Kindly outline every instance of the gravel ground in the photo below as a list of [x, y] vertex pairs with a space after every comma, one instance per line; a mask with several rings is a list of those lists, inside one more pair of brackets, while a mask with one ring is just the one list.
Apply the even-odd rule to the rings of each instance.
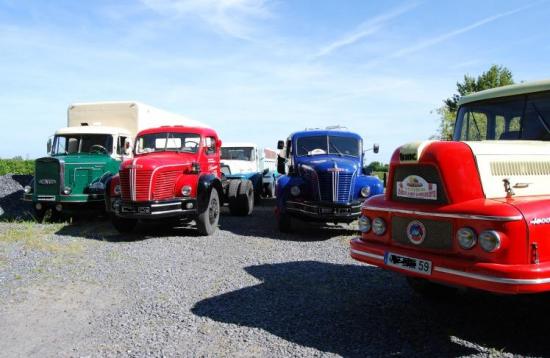
[[0, 176], [0, 220], [19, 220], [30, 219], [31, 217], [30, 213], [32, 208], [29, 204], [21, 201], [24, 186], [29, 184], [33, 177], [29, 175], [17, 175], [9, 174], [7, 175]]
[[351, 260], [348, 255], [348, 241], [355, 233], [349, 228], [303, 226], [293, 235], [278, 234], [273, 217], [273, 202], [266, 201], [248, 218], [231, 217], [224, 209], [220, 230], [212, 237], [198, 237], [193, 229], [142, 225], [142, 234], [123, 237], [116, 234], [107, 222], [83, 221], [71, 224], [0, 223], [0, 354], [7, 357], [26, 356], [44, 357], [51, 356], [322, 356], [477, 356], [524, 355], [545, 356], [550, 354], [550, 343], [546, 337], [546, 318], [550, 312], [549, 296], [505, 297], [468, 293], [444, 302], [428, 301], [411, 292], [402, 277]]

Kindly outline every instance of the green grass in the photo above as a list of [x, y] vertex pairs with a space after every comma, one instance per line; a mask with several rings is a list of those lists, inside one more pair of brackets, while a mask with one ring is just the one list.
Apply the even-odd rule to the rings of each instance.
[[62, 228], [65, 224], [39, 224], [30, 222], [23, 222], [7, 224], [5, 229], [0, 231], [0, 243], [17, 243], [22, 245], [25, 249], [30, 250], [43, 251], [52, 253], [69, 254], [79, 254], [83, 249], [82, 244], [77, 242], [72, 242], [67, 244], [56, 241], [51, 238], [53, 234]]
[[6, 159], [0, 159], [0, 175], [10, 174], [25, 175], [34, 175], [34, 160]]

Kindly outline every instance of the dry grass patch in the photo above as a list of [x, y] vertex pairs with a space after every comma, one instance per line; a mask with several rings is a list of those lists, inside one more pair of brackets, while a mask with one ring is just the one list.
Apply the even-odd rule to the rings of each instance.
[[21, 244], [25, 249], [29, 250], [44, 251], [52, 253], [71, 254], [75, 254], [80, 253], [83, 249], [82, 244], [77, 242], [63, 243], [56, 240], [52, 237], [54, 233], [60, 230], [65, 224], [39, 224], [32, 222], [19, 222], [17, 223], [6, 224], [2, 231], [0, 229], [0, 243], [13, 243]]

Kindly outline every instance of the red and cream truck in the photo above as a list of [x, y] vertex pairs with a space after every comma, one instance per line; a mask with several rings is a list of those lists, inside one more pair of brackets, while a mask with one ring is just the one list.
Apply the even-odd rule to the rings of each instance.
[[403, 145], [393, 153], [385, 194], [372, 197], [364, 203], [359, 221], [361, 237], [351, 240], [350, 254], [354, 259], [405, 275], [413, 288], [427, 294], [439, 292], [446, 287], [465, 287], [506, 294], [544, 292], [550, 289], [550, 80], [509, 86], [479, 92], [462, 98], [459, 103], [453, 141], [426, 141]]

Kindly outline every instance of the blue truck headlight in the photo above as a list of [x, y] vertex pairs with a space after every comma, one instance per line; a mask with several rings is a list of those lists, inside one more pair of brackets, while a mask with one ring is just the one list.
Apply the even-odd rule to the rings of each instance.
[[366, 197], [365, 198], [369, 196], [371, 191], [370, 186], [366, 186], [360, 189], [362, 190], [360, 192], [362, 197]]
[[296, 186], [292, 186], [290, 190], [291, 195], [295, 196], [299, 196], [301, 192], [301, 191], [299, 187], [299, 186], [294, 185]]
[[365, 216], [361, 216], [358, 221], [359, 231], [363, 233], [369, 232], [371, 229], [371, 222], [370, 218]]

